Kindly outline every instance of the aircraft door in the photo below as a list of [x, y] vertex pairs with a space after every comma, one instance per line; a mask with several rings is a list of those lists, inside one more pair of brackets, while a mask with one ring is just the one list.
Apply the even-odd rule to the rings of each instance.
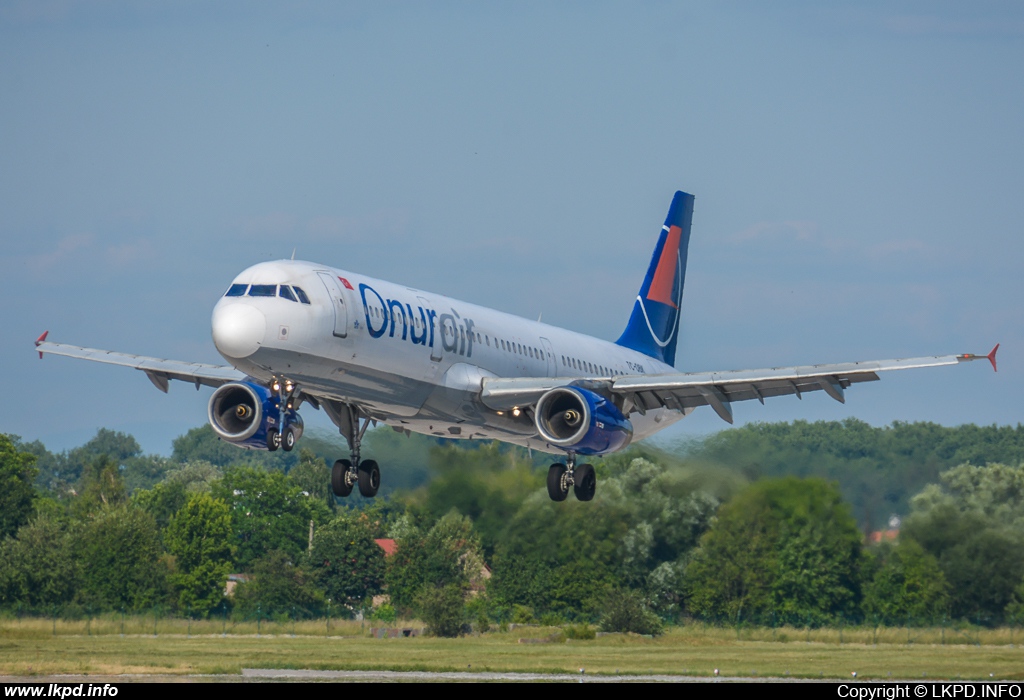
[[547, 376], [552, 377], [557, 376], [557, 364], [555, 360], [555, 356], [550, 342], [547, 338], [541, 337], [540, 339], [542, 347], [547, 359]]
[[324, 285], [332, 301], [332, 305], [334, 312], [334, 336], [343, 338], [347, 336], [348, 315], [344, 295], [338, 282], [331, 273], [321, 271], [317, 273]]

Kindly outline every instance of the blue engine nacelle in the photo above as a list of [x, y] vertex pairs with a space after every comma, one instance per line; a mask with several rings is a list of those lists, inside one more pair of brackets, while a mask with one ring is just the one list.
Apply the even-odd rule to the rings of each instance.
[[538, 401], [535, 408], [535, 422], [540, 435], [552, 445], [584, 455], [598, 455], [617, 451], [627, 446], [632, 439], [633, 431], [631, 423], [611, 401], [596, 393], [579, 387], [567, 386], [549, 390]]
[[[221, 438], [238, 446], [251, 449], [269, 449], [268, 436], [273, 429], [281, 434], [280, 415], [280, 399], [266, 388], [257, 384], [248, 382], [232, 382], [219, 387], [211, 397], [208, 408], [208, 419], [215, 433]], [[287, 409], [285, 415], [286, 428], [292, 429], [296, 440], [301, 436], [303, 429], [302, 419], [294, 409]]]

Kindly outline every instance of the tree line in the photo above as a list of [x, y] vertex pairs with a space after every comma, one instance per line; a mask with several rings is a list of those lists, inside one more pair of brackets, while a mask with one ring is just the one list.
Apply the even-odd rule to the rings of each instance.
[[[456, 634], [471, 620], [480, 627], [507, 622], [598, 623], [607, 628], [656, 633], [667, 623], [690, 617], [725, 624], [819, 625], [844, 624], [925, 625], [953, 619], [991, 625], [1016, 621], [1024, 612], [1024, 431], [1018, 428], [898, 424], [880, 429], [852, 421], [748, 425], [665, 451], [641, 445], [595, 462], [600, 484], [595, 501], [552, 503], [544, 490], [545, 457], [497, 443], [472, 443], [403, 436], [384, 428], [366, 434], [375, 455], [386, 453], [398, 487], [378, 500], [336, 501], [328, 491], [328, 457], [340, 448], [329, 438], [314, 436], [298, 454], [243, 452], [218, 441], [207, 428], [198, 428], [175, 440], [171, 458], [146, 456], [132, 437], [103, 429], [85, 445], [57, 454], [12, 436], [0, 437], [0, 608], [24, 613], [73, 615], [123, 610], [185, 615], [304, 616], [365, 614], [384, 620], [416, 615], [439, 634]], [[873, 546], [864, 541], [875, 520], [856, 516], [850, 493], [872, 507], [904, 515], [898, 539]], [[228, 574], [239, 574], [233, 595], [224, 596]], [[395, 554], [386, 556], [379, 539], [395, 540]]]

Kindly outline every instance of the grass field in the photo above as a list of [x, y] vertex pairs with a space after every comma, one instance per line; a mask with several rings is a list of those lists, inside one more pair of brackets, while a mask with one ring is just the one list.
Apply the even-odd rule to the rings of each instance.
[[409, 638], [381, 639], [369, 637], [369, 623], [331, 620], [329, 631], [325, 620], [290, 623], [262, 622], [242, 623], [156, 619], [157, 635], [153, 634], [154, 619], [109, 617], [90, 621], [0, 620], [0, 675], [101, 674], [239, 674], [242, 668], [294, 668], [352, 670], [575, 672], [584, 667], [588, 674], [648, 674], [712, 675], [715, 667], [725, 676], [848, 678], [856, 670], [858, 679], [920, 678], [937, 679], [1024, 679], [1024, 649], [1021, 629], [957, 630], [950, 629], [858, 628], [809, 630], [752, 628], [739, 630], [692, 625], [672, 628], [662, 637], [606, 636], [593, 640], [535, 644], [519, 643], [520, 638], [542, 638], [558, 632], [558, 628], [525, 628], [458, 639]]

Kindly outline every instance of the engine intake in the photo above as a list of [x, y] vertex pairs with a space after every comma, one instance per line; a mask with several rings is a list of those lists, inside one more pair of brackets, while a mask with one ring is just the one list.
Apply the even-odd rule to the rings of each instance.
[[613, 403], [595, 392], [577, 387], [567, 386], [548, 390], [538, 401], [535, 408], [535, 421], [538, 432], [549, 444], [582, 454], [594, 455], [617, 451], [628, 445], [632, 438], [633, 429], [631, 424]]

